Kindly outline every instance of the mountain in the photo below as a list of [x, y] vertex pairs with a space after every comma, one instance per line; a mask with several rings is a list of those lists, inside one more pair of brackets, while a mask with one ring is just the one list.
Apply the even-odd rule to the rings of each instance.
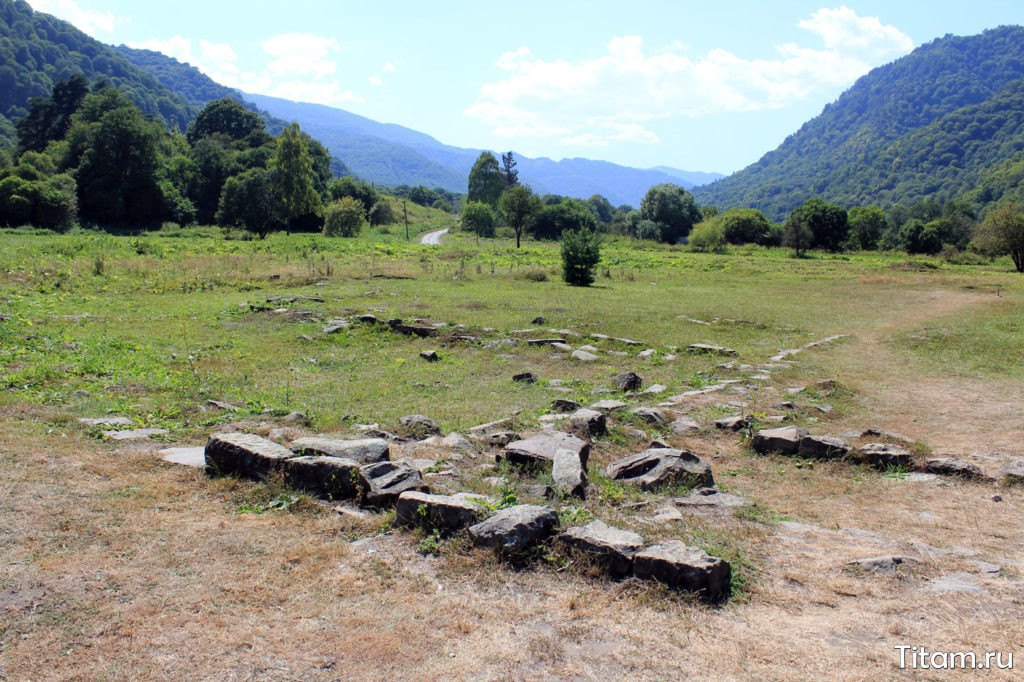
[[[339, 109], [317, 104], [302, 103], [245, 92], [245, 98], [275, 116], [298, 123], [350, 166], [355, 173], [366, 180], [393, 186], [399, 184], [439, 187], [456, 192], [466, 192], [468, 174], [481, 150], [462, 148], [444, 144], [429, 135], [395, 124], [385, 124]], [[521, 180], [540, 193], [552, 193], [582, 198], [601, 193], [614, 204], [637, 205], [649, 187], [661, 183], [676, 183], [688, 188], [721, 176], [717, 174], [691, 173], [674, 169], [637, 169], [607, 162], [576, 158], [557, 161], [546, 158], [532, 158], [516, 155]]]
[[1006, 26], [968, 37], [946, 36], [919, 47], [905, 57], [870, 71], [813, 119], [754, 164], [722, 180], [698, 188], [694, 193], [699, 202], [725, 208], [737, 206], [760, 208], [770, 219], [781, 220], [796, 206], [814, 195], [846, 206], [912, 204], [925, 199], [944, 201], [968, 192], [1000, 168], [1004, 180], [990, 185], [1013, 189], [1006, 181], [1024, 149], [1022, 93], [1024, 89], [1024, 27]]
[[695, 187], [705, 185], [725, 177], [722, 173], [707, 172], [687, 171], [668, 166], [656, 166], [649, 169], [649, 170], [663, 173], [676, 178], [687, 184], [688, 187]]
[[47, 14], [36, 12], [23, 0], [0, 0], [0, 135], [14, 121], [27, 113], [31, 97], [49, 97], [54, 82], [80, 72], [92, 83], [104, 81], [124, 91], [142, 111], [162, 121], [170, 128], [185, 130], [197, 112], [186, 98], [167, 89], [152, 75], [134, 65], [119, 53], [83, 33], [70, 24]]

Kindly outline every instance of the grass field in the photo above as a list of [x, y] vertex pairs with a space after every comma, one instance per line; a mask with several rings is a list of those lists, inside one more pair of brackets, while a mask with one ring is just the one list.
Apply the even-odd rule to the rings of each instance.
[[[610, 239], [593, 288], [569, 288], [560, 281], [557, 245], [474, 239], [455, 232], [438, 248], [406, 242], [402, 224], [352, 240], [282, 234], [251, 242], [203, 230], [121, 237], [83, 233], [59, 236], [12, 230], [0, 232], [0, 561], [0, 679], [111, 679], [185, 677], [228, 679], [559, 678], [899, 678], [897, 644], [925, 645], [930, 649], [1024, 652], [1024, 537], [1021, 489], [952, 480], [917, 482], [902, 472], [755, 455], [736, 433], [717, 431], [709, 420], [740, 411], [765, 419], [794, 388], [835, 377], [842, 389], [831, 395], [802, 391], [790, 422], [830, 435], [871, 426], [905, 434], [924, 452], [953, 452], [993, 472], [1007, 459], [1024, 456], [1024, 280], [1006, 260], [970, 266], [897, 254], [817, 254], [797, 261], [786, 251], [744, 248], [720, 255]], [[612, 582], [555, 560], [517, 571], [455, 539], [424, 556], [421, 537], [389, 528], [388, 515], [344, 516], [271, 483], [217, 479], [162, 463], [152, 452], [169, 444], [197, 444], [229, 422], [265, 434], [295, 409], [311, 418], [297, 433], [353, 433], [358, 422], [394, 429], [402, 414], [428, 414], [447, 432], [510, 416], [519, 433], [534, 429], [554, 397], [591, 402], [625, 369], [678, 393], [734, 378], [757, 390], [707, 394], [684, 409], [707, 426], [686, 438], [626, 418], [595, 443], [588, 500], [553, 502], [567, 522], [595, 518], [636, 529], [647, 539], [681, 538], [731, 560], [736, 570], [732, 600], [712, 607], [646, 584]], [[684, 511], [679, 521], [653, 520], [666, 495], [637, 492], [601, 478], [600, 469], [614, 458], [641, 450], [653, 436], [692, 450], [711, 464], [718, 485], [757, 504], [726, 515]], [[582, 366], [546, 347], [499, 348], [406, 337], [366, 325], [323, 335], [326, 320], [364, 313], [447, 323], [483, 340], [512, 338], [540, 315], [546, 328], [578, 331], [567, 343], [597, 345], [600, 361]], [[750, 378], [759, 370], [721, 367], [722, 359], [679, 352], [693, 342], [735, 348], [739, 362], [758, 367], [779, 351], [840, 333], [842, 341], [803, 352], [767, 380]], [[143, 446], [108, 442], [75, 419], [117, 414], [170, 432]], [[431, 486], [495, 494], [493, 452], [483, 451]], [[853, 574], [842, 562], [894, 552], [919, 559], [895, 576]], [[962, 574], [973, 591], [935, 591], [945, 576]], [[413, 234], [447, 226], [442, 218], [417, 215]], [[589, 338], [592, 332], [642, 341], [637, 348]], [[503, 492], [534, 503], [523, 478]], [[510, 381], [518, 371], [535, 371], [542, 379], [529, 386]], [[232, 403], [240, 412], [211, 410], [208, 398]], [[437, 348], [442, 362], [424, 363], [418, 352]], [[1001, 566], [998, 575], [978, 568], [977, 561]]]

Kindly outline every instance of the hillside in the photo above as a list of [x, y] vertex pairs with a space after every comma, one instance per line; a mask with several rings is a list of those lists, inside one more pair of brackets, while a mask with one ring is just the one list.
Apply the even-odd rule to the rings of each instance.
[[1020, 79], [1024, 77], [1024, 27], [1003, 27], [968, 37], [947, 36], [920, 47], [899, 60], [871, 71], [776, 149], [745, 170], [694, 191], [698, 201], [724, 208], [743, 205], [758, 208], [777, 221], [808, 197], [817, 196], [846, 205], [912, 203], [925, 199], [945, 200], [967, 191], [1024, 148]]
[[54, 82], [80, 72], [92, 83], [105, 81], [126, 93], [143, 112], [161, 120], [169, 127], [184, 130], [195, 116], [195, 108], [184, 96], [171, 92], [152, 75], [134, 65], [118, 52], [83, 33], [70, 24], [47, 14], [36, 12], [23, 0], [0, 0], [0, 137], [10, 123], [27, 113], [30, 98], [49, 96]]
[[[356, 174], [367, 180], [388, 185], [406, 184], [445, 188], [450, 191], [465, 192], [468, 173], [481, 150], [445, 145], [429, 135], [398, 125], [381, 123], [343, 110], [316, 104], [301, 103], [245, 92], [245, 98], [271, 114], [287, 120], [297, 120], [303, 128], [322, 141], [334, 154], [343, 158]], [[600, 193], [614, 204], [637, 205], [648, 188], [659, 183], [672, 182], [688, 188], [721, 176], [717, 174], [692, 173], [675, 169], [638, 169], [607, 162], [584, 159], [566, 159], [530, 158], [517, 155], [520, 178], [539, 193], [553, 193], [583, 198]]]

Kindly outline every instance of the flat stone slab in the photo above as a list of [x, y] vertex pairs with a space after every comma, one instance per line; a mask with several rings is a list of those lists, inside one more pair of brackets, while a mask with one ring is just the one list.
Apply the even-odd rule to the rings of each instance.
[[308, 437], [297, 439], [291, 443], [291, 450], [299, 456], [328, 456], [345, 458], [353, 460], [362, 464], [390, 460], [390, 450], [388, 441], [382, 438], [375, 438], [351, 440], [336, 439], [320, 437]]
[[414, 491], [400, 493], [396, 505], [396, 523], [403, 526], [423, 528], [427, 530], [436, 530], [445, 535], [449, 535], [465, 527], [479, 522], [487, 513], [484, 507], [468, 498], [446, 495], [436, 495]]
[[773, 452], [785, 454], [796, 454], [798, 450], [801, 439], [808, 435], [807, 430], [792, 426], [757, 431], [752, 440], [752, 446], [755, 451], [762, 454]]
[[706, 487], [694, 489], [687, 497], [673, 499], [674, 504], [679, 507], [691, 509], [728, 509], [754, 505], [749, 499], [741, 496], [722, 492], [715, 488]]
[[532, 505], [517, 505], [500, 510], [484, 521], [469, 527], [469, 536], [475, 546], [496, 548], [505, 551], [518, 552], [544, 541], [555, 533], [559, 522], [557, 513], [549, 507]]
[[945, 476], [955, 476], [968, 479], [980, 479], [984, 477], [984, 473], [980, 467], [965, 460], [953, 457], [947, 457], [943, 458], [934, 458], [927, 460], [924, 469], [925, 472]]
[[846, 562], [843, 567], [855, 569], [868, 573], [879, 573], [889, 575], [895, 575], [899, 566], [908, 565], [920, 563], [917, 560], [910, 557], [899, 555], [886, 555], [884, 556], [873, 557]]
[[861, 446], [853, 451], [853, 457], [862, 463], [879, 468], [894, 467], [912, 467], [914, 463], [912, 453], [900, 446], [888, 443], [869, 443]]
[[751, 424], [750, 419], [744, 415], [734, 415], [717, 419], [714, 422], [716, 429], [723, 430], [739, 431], [745, 428]]
[[205, 459], [207, 472], [212, 475], [234, 474], [254, 478], [264, 478], [272, 472], [280, 469], [284, 461], [294, 456], [290, 450], [279, 444], [257, 435], [240, 433], [224, 433], [211, 436], [205, 448]]
[[130, 427], [135, 425], [134, 421], [126, 417], [120, 416], [115, 416], [111, 417], [85, 418], [78, 418], [78, 422], [87, 426], [112, 428], [121, 427]]
[[655, 490], [672, 485], [682, 485], [690, 487], [712, 487], [714, 483], [710, 466], [691, 452], [670, 448], [652, 448], [619, 460], [606, 467], [605, 474], [607, 478], [636, 486], [644, 490]]
[[572, 413], [582, 408], [581, 404], [575, 401], [566, 399], [555, 399], [551, 404], [551, 411], [558, 413]]
[[971, 575], [966, 573], [955, 573], [953, 574], [940, 576], [931, 580], [929, 584], [923, 590], [941, 594], [956, 593], [961, 593], [977, 595], [985, 595], [989, 592], [973, 581]]
[[1003, 484], [1010, 485], [1017, 485], [1024, 484], [1024, 459], [1017, 459], [1006, 463], [997, 471], [997, 475]]
[[588, 438], [594, 436], [599, 436], [607, 433], [607, 419], [605, 415], [599, 411], [587, 408], [580, 408], [573, 413], [570, 417], [570, 421], [572, 430]]
[[285, 461], [282, 468], [285, 482], [290, 486], [329, 500], [353, 499], [359, 495], [358, 479], [360, 463], [352, 459], [330, 456], [314, 456], [296, 456]]
[[558, 448], [555, 453], [552, 465], [552, 477], [555, 487], [565, 494], [585, 499], [588, 478], [585, 466], [577, 451], [563, 448]]
[[658, 425], [662, 425], [672, 421], [677, 414], [664, 408], [639, 407], [629, 411], [633, 415], [648, 423]]
[[407, 463], [386, 461], [363, 465], [359, 468], [360, 500], [364, 506], [381, 507], [393, 505], [403, 492], [412, 491], [429, 493], [430, 491], [419, 470]]
[[205, 448], [202, 446], [194, 447], [176, 447], [164, 449], [157, 452], [163, 461], [184, 466], [197, 467], [206, 467], [205, 454]]
[[844, 441], [838, 438], [816, 435], [807, 435], [800, 440], [797, 452], [797, 456], [815, 459], [840, 459], [847, 456], [851, 450], [850, 446]]
[[609, 399], [606, 399], [596, 402], [588, 407], [593, 410], [607, 414], [624, 409], [628, 407], [627, 403], [621, 401]]
[[417, 414], [403, 416], [399, 420], [399, 424], [405, 429], [413, 434], [417, 437], [423, 437], [442, 434], [440, 427], [431, 419], [423, 415]]
[[598, 519], [584, 526], [572, 527], [561, 533], [555, 539], [555, 544], [568, 554], [582, 556], [599, 565], [614, 577], [624, 577], [632, 573], [633, 557], [643, 546], [643, 538], [635, 532], [610, 527]]
[[697, 343], [689, 345], [686, 349], [687, 352], [697, 354], [710, 354], [732, 356], [738, 355], [737, 351], [733, 349], [719, 345]]
[[555, 338], [543, 338], [529, 339], [526, 341], [528, 345], [535, 346], [551, 345], [556, 344], [561, 344], [565, 345], [565, 339], [560, 337]]
[[554, 460], [556, 452], [561, 449], [569, 450], [576, 453], [581, 464], [585, 469], [590, 453], [590, 447], [587, 442], [567, 433], [555, 431], [537, 433], [528, 438], [508, 443], [497, 456], [498, 461], [506, 460], [512, 464], [520, 466], [537, 466], [550, 467]]
[[730, 593], [731, 567], [729, 563], [719, 558], [711, 556], [699, 548], [688, 546], [680, 540], [670, 540], [663, 543], [651, 546], [636, 553], [633, 562], [633, 575], [641, 579], [650, 579], [657, 580], [677, 589], [698, 593], [708, 600], [716, 600]]
[[675, 434], [680, 435], [691, 435], [697, 433], [701, 427], [694, 419], [687, 417], [679, 417], [670, 423], [670, 427]]
[[147, 440], [156, 435], [165, 435], [170, 432], [166, 429], [152, 428], [145, 428], [141, 429], [119, 430], [109, 430], [101, 432], [103, 437], [110, 440], [121, 441], [132, 441]]
[[570, 355], [571, 358], [580, 362], [594, 362], [598, 360], [598, 356], [591, 352], [580, 349], [576, 349]]

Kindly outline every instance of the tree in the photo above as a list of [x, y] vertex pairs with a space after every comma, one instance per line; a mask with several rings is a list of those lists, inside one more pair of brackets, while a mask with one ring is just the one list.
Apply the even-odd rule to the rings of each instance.
[[599, 194], [595, 194], [586, 200], [586, 204], [598, 222], [604, 225], [610, 225], [613, 221], [615, 213], [615, 209], [605, 197]]
[[699, 207], [691, 194], [680, 186], [670, 183], [663, 183], [650, 188], [643, 199], [639, 210], [641, 219], [650, 220], [663, 226], [661, 230], [661, 241], [675, 243], [688, 235], [693, 225], [702, 219]]
[[769, 222], [759, 210], [747, 208], [748, 209], [731, 209], [723, 214], [714, 216], [709, 220], [720, 223], [723, 238], [731, 244], [764, 243], [770, 232], [771, 226]]
[[992, 239], [995, 245], [1000, 251], [1009, 253], [1018, 273], [1024, 273], [1024, 212], [1014, 203], [1007, 203], [990, 212], [983, 223], [982, 232]]
[[209, 103], [197, 116], [196, 120], [188, 127], [187, 136], [189, 144], [194, 146], [200, 139], [219, 134], [233, 141], [240, 141], [252, 134], [263, 130], [264, 126], [263, 122], [259, 115], [246, 109], [243, 105], [231, 98], [224, 98]]
[[871, 206], [855, 207], [849, 209], [848, 215], [849, 231], [848, 242], [856, 248], [871, 250], [876, 248], [887, 226], [886, 215], [879, 206], [869, 205]]
[[783, 245], [794, 249], [794, 256], [798, 258], [802, 257], [806, 250], [810, 248], [813, 240], [813, 234], [807, 223], [807, 218], [805, 214], [795, 210], [790, 215], [785, 227], [783, 235]]
[[562, 234], [561, 245], [561, 253], [563, 268], [563, 280], [571, 286], [588, 286], [594, 282], [594, 271], [600, 260], [601, 239], [599, 234], [591, 229], [567, 230]]
[[332, 200], [338, 200], [344, 197], [351, 197], [357, 199], [368, 213], [377, 202], [379, 198], [377, 193], [369, 183], [359, 181], [351, 177], [344, 177], [334, 181], [329, 185], [328, 194]]
[[486, 204], [482, 202], [468, 202], [464, 208], [460, 220], [463, 228], [479, 237], [489, 238], [494, 236], [494, 216], [490, 207]]
[[481, 152], [470, 172], [468, 182], [468, 193], [467, 200], [486, 203], [493, 208], [497, 207], [498, 201], [506, 187], [505, 180], [498, 165], [497, 159], [489, 152]]
[[274, 177], [276, 171], [268, 171], [264, 169], [251, 169], [238, 175], [232, 176], [225, 182], [216, 218], [218, 224], [228, 226], [243, 226], [263, 239], [272, 230], [279, 229], [284, 221], [285, 207], [277, 191], [279, 184]]
[[838, 251], [846, 238], [848, 232], [847, 211], [838, 205], [828, 203], [818, 198], [812, 198], [807, 200], [800, 206], [793, 210], [790, 216], [790, 222], [797, 215], [799, 223], [812, 233], [809, 248], [822, 248], [831, 251]]
[[26, 151], [43, 151], [51, 141], [64, 139], [70, 127], [72, 115], [78, 110], [89, 91], [87, 79], [80, 73], [55, 83], [50, 98], [40, 98], [32, 100], [28, 114], [19, 120], [16, 125], [18, 137], [18, 152], [19, 156]]
[[543, 207], [536, 215], [530, 226], [530, 231], [534, 238], [552, 240], [560, 239], [563, 233], [567, 231], [585, 229], [596, 231], [598, 226], [596, 220], [585, 203], [579, 200], [566, 198], [556, 205]]
[[517, 185], [502, 192], [499, 201], [499, 208], [516, 234], [516, 248], [520, 247], [522, 231], [527, 222], [540, 209], [540, 201], [528, 186]]
[[360, 202], [351, 197], [344, 197], [328, 204], [325, 210], [325, 220], [323, 230], [324, 236], [335, 237], [355, 237], [361, 232], [364, 222], [364, 211]]
[[925, 223], [922, 219], [912, 218], [902, 225], [898, 233], [899, 245], [906, 250], [908, 254], [938, 254], [943, 244], [940, 221], [936, 220]]
[[513, 156], [513, 152], [509, 151], [507, 154], [503, 154], [501, 158], [501, 172], [505, 185], [505, 189], [509, 189], [519, 184], [518, 176], [517, 163]]
[[368, 217], [369, 222], [371, 226], [389, 225], [397, 221], [391, 203], [383, 199], [379, 199], [373, 206], [369, 212]]
[[276, 171], [275, 180], [278, 184], [277, 191], [284, 209], [284, 221], [286, 225], [300, 217], [313, 212], [319, 207], [320, 199], [314, 188], [313, 165], [306, 141], [297, 123], [293, 123], [283, 130], [278, 140], [277, 153], [272, 163]]
[[689, 237], [689, 244], [694, 250], [703, 251], [718, 251], [722, 250], [727, 240], [722, 221], [712, 219], [701, 222], [695, 225]]

